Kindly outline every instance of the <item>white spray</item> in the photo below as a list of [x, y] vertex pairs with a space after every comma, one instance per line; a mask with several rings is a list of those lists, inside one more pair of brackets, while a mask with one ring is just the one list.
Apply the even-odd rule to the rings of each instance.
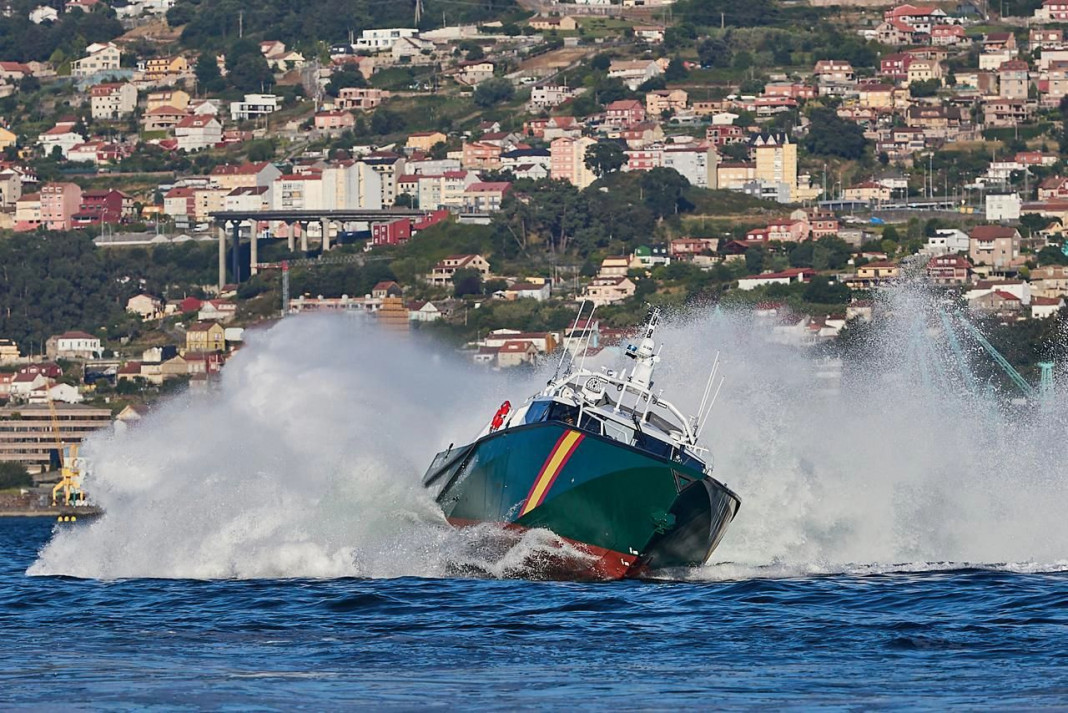
[[[554, 543], [546, 532], [502, 544], [489, 527], [461, 533], [446, 526], [439, 510], [418, 482], [434, 451], [473, 436], [505, 397], [515, 402], [538, 390], [542, 380], [507, 378], [475, 369], [442, 351], [385, 335], [353, 319], [320, 317], [291, 319], [257, 336], [227, 365], [219, 391], [170, 401], [125, 434], [93, 437], [85, 451], [95, 464], [87, 487], [107, 514], [96, 523], [58, 531], [29, 573], [96, 577], [278, 577], [512, 575]], [[718, 351], [727, 380], [703, 436], [715, 455], [716, 475], [741, 495], [743, 505], [712, 562], [691, 575], [715, 578], [983, 565], [1056, 570], [1068, 560], [1068, 529], [1061, 510], [1068, 491], [1063, 409], [1026, 421], [1000, 415], [917, 379], [896, 349], [905, 342], [902, 321], [882, 334], [880, 355], [834, 396], [827, 396], [810, 359], [799, 351], [772, 345], [747, 315], [707, 315], [660, 330], [664, 359], [657, 372], [657, 387], [686, 412], [695, 412], [711, 361]]]

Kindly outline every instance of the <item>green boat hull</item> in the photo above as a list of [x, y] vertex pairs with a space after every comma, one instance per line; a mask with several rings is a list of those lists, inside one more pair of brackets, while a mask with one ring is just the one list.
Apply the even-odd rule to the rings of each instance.
[[424, 477], [424, 484], [433, 491], [448, 520], [457, 525], [492, 523], [519, 529], [544, 528], [585, 551], [590, 556], [574, 562], [575, 574], [604, 578], [643, 576], [654, 570], [697, 566], [706, 562], [738, 510], [740, 499], [727, 488], [688, 463], [675, 462], [559, 422], [541, 422], [492, 433], [467, 446], [440, 453]]

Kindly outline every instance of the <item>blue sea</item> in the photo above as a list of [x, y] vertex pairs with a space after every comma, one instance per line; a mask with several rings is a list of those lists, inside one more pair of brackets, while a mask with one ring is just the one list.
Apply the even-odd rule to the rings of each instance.
[[942, 709], [949, 706], [992, 709], [1068, 707], [1068, 575], [969, 570], [713, 582], [656, 582], [578, 583], [475, 579], [86, 580], [25, 575], [55, 526], [50, 520], [0, 519], [0, 709], [169, 710], [290, 710], [467, 708], [518, 709], [909, 708]]

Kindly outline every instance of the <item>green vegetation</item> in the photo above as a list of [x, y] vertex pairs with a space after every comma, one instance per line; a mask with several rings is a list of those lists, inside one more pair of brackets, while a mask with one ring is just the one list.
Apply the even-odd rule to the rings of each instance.
[[60, 13], [59, 18], [55, 23], [36, 24], [28, 20], [28, 12], [39, 3], [20, 3], [10, 16], [0, 16], [0, 57], [8, 61], [51, 61], [58, 65], [82, 56], [87, 45], [97, 42], [106, 42], [122, 34], [123, 28], [110, 9], [102, 5], [95, 11], [88, 13], [77, 10], [67, 13]]
[[[409, 27], [413, 21], [413, 5], [409, 3], [381, 2], [374, 0], [306, 0], [300, 3], [289, 0], [261, 0], [255, 3], [248, 3], [241, 0], [181, 0], [167, 12], [168, 23], [175, 27], [184, 25], [181, 40], [187, 47], [220, 49], [238, 37], [240, 25], [246, 39], [278, 39], [292, 46], [310, 45], [316, 40], [330, 42], [346, 40], [350, 30], [358, 35], [364, 29], [379, 27]], [[470, 23], [499, 17], [515, 7], [513, 0], [478, 0], [460, 5], [442, 0], [424, 0], [420, 29], [430, 29], [441, 24], [444, 10], [450, 22]]]
[[0, 490], [25, 487], [32, 487], [33, 483], [32, 478], [24, 465], [20, 463], [10, 462], [0, 462]]
[[109, 337], [136, 334], [141, 325], [124, 312], [126, 301], [141, 290], [160, 296], [181, 297], [200, 292], [199, 286], [213, 282], [217, 251], [213, 244], [186, 243], [174, 246], [105, 250], [96, 248], [88, 235], [80, 232], [46, 232], [31, 234], [18, 234], [0, 241], [0, 333], [16, 341], [26, 350], [41, 351], [44, 340], [53, 334], [74, 328], [97, 333], [104, 329]]

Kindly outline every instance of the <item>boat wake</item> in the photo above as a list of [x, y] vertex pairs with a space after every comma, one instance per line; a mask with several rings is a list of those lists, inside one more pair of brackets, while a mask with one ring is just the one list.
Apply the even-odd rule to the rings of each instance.
[[[455, 531], [418, 481], [434, 452], [477, 431], [504, 399], [535, 391], [543, 376], [501, 376], [468, 366], [428, 343], [388, 337], [358, 319], [302, 316], [250, 336], [248, 345], [228, 364], [217, 391], [172, 399], [126, 432], [96, 435], [84, 447], [93, 468], [85, 488], [107, 514], [92, 524], [58, 529], [28, 573], [104, 579], [145, 577], [182, 578], [552, 576], [545, 564], [564, 547], [548, 532], [509, 533], [487, 526]], [[706, 431], [718, 477], [742, 497], [741, 509], [710, 565], [681, 574], [683, 579], [733, 579], [908, 572], [981, 567], [1027, 572], [1068, 570], [1068, 530], [1061, 508], [1068, 493], [1063, 399], [1047, 412], [1007, 413], [911, 377], [890, 327], [870, 363], [845, 375], [834, 394], [817, 359], [774, 343], [744, 315], [718, 314], [666, 326], [661, 337], [670, 358], [658, 373], [657, 387], [695, 400], [676, 404], [691, 413], [717, 350], [727, 381]]]

